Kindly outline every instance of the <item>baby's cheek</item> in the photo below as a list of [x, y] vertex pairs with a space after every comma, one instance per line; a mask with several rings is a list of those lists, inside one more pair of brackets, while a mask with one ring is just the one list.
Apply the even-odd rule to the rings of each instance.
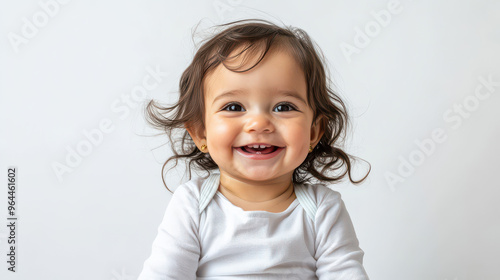
[[226, 129], [222, 123], [219, 122], [213, 119], [209, 119], [211, 120], [207, 120], [207, 128], [206, 126], [207, 132], [207, 137], [213, 137], [217, 136], [217, 131], [222, 131]]
[[212, 122], [210, 126], [208, 127], [207, 132], [207, 142], [209, 143], [209, 147], [217, 148], [218, 151], [221, 152], [221, 149], [225, 149], [229, 148], [233, 145], [235, 145], [234, 141], [237, 135], [237, 131], [234, 127], [229, 124], [225, 122]]
[[300, 145], [309, 145], [310, 131], [306, 126], [301, 123], [296, 123], [298, 124], [289, 125], [287, 131], [289, 139], [293, 139], [294, 143]]

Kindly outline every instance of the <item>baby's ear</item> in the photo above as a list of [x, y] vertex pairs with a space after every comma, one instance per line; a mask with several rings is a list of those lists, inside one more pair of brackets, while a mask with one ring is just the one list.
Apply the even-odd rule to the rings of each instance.
[[311, 127], [311, 139], [310, 137], [311, 144], [314, 148], [315, 147], [322, 137], [325, 131], [325, 121], [324, 116], [319, 116], [316, 121], [313, 124]]
[[186, 123], [184, 126], [197, 146], [199, 147], [206, 142], [204, 130], [200, 125], [198, 125], [190, 123]]

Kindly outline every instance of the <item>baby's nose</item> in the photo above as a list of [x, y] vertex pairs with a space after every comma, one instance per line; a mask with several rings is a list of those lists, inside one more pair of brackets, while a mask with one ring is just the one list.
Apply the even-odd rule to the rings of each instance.
[[269, 133], [274, 131], [274, 126], [270, 118], [264, 114], [255, 114], [251, 116], [250, 115], [245, 127], [245, 131], [249, 133], [251, 132], [262, 133]]

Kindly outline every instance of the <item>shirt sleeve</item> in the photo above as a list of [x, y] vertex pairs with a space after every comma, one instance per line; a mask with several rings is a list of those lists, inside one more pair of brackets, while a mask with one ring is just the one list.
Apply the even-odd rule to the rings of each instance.
[[200, 244], [198, 236], [199, 217], [198, 210], [198, 199], [186, 185], [181, 185], [175, 191], [167, 207], [162, 221], [158, 228], [158, 233], [152, 245], [152, 251], [150, 256], [144, 263], [143, 269], [137, 280], [145, 280], [196, 279], [196, 270], [197, 272], [200, 253]]
[[355, 233], [353, 225], [340, 194], [326, 187], [325, 196], [317, 198], [318, 204], [315, 221], [316, 233], [316, 251], [315, 255], [316, 263], [316, 274], [320, 280], [334, 279], [351, 280], [367, 280], [369, 279], [362, 264], [364, 253], [359, 247], [359, 243]]

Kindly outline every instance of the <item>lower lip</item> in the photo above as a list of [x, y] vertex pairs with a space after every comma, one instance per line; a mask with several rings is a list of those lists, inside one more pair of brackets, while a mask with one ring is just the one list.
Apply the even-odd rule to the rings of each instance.
[[264, 160], [269, 159], [275, 157], [280, 154], [283, 149], [284, 151], [284, 148], [279, 148], [275, 151], [271, 153], [267, 154], [256, 154], [248, 153], [244, 152], [241, 148], [237, 147], [239, 148], [234, 148], [239, 154], [246, 158], [258, 160]]

